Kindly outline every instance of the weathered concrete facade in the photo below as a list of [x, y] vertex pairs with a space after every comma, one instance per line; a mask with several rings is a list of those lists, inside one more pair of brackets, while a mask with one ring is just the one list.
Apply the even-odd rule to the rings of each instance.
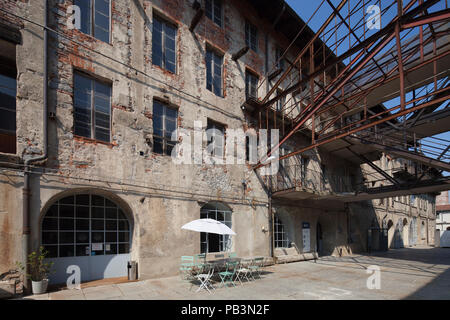
[[[10, 15], [0, 12], [0, 18], [2, 25], [11, 28], [12, 32], [8, 33], [2, 27], [2, 36], [0, 40], [2, 45], [2, 58], [6, 59], [8, 66], [15, 69], [17, 81], [16, 100], [16, 119], [20, 119], [16, 124], [16, 154], [0, 154], [1, 164], [15, 163], [41, 152], [43, 148], [43, 128], [41, 119], [43, 118], [43, 85], [44, 63], [42, 57], [44, 49], [43, 36], [43, 30], [39, 26]], [[0, 180], [0, 251], [2, 255], [0, 262], [0, 268], [1, 272], [7, 271], [14, 268], [15, 262], [22, 259], [22, 202], [23, 174], [20, 172], [7, 170], [2, 172]], [[44, 21], [44, 6], [42, 1], [0, 1], [0, 8], [19, 16], [26, 17], [30, 20], [42, 25]], [[20, 34], [20, 38], [15, 42], [4, 40], [10, 38], [11, 34]]]
[[[178, 270], [180, 256], [201, 253], [200, 234], [181, 230], [181, 225], [200, 217], [201, 208], [208, 203], [221, 203], [231, 210], [232, 228], [238, 235], [233, 237], [230, 250], [241, 256], [271, 256], [271, 211], [282, 220], [290, 241], [302, 248], [302, 223], [310, 224], [310, 251], [318, 250], [317, 239], [321, 240], [321, 254], [343, 255], [366, 249], [367, 231], [374, 218], [380, 226], [384, 217], [395, 225], [399, 219], [417, 217], [420, 227], [424, 221], [429, 230], [434, 230], [432, 197], [426, 209], [412, 207], [407, 203], [394, 202], [394, 207], [377, 202], [349, 205], [332, 201], [309, 201], [305, 195], [304, 200], [272, 203], [266, 187], [248, 164], [218, 165], [176, 165], [169, 156], [153, 153], [153, 104], [156, 99], [178, 110], [177, 124], [179, 129], [193, 129], [195, 121], [201, 121], [205, 129], [209, 119], [233, 129], [248, 129], [252, 122], [241, 109], [245, 96], [245, 71], [250, 70], [262, 78], [276, 60], [275, 49], [289, 46], [288, 39], [274, 30], [269, 22], [258, 16], [246, 1], [228, 1], [223, 3], [223, 22], [221, 28], [205, 16], [191, 33], [189, 28], [196, 12], [192, 7], [193, 2], [180, 0], [142, 1], [115, 0], [111, 2], [111, 20], [110, 42], [106, 43], [67, 25], [69, 0], [49, 0], [47, 25], [53, 30], [48, 35], [48, 154], [46, 160], [34, 164], [31, 179], [30, 221], [32, 250], [36, 250], [42, 242], [42, 221], [52, 204], [68, 195], [89, 194], [101, 195], [115, 202], [126, 214], [132, 226], [130, 255], [139, 265], [139, 277], [146, 278], [174, 275]], [[17, 85], [17, 154], [2, 154], [3, 160], [9, 162], [0, 173], [0, 251], [0, 273], [12, 269], [14, 262], [22, 259], [22, 216], [23, 160], [44, 153], [43, 102], [43, 49], [44, 1], [11, 1], [1, 0], [0, 8], [39, 24], [33, 24], [0, 12], [0, 19], [19, 27], [23, 43], [16, 45]], [[110, 141], [106, 142], [74, 135], [74, 75], [77, 71], [111, 85]], [[305, 180], [312, 181], [305, 192], [327, 192], [335, 189], [337, 184], [351, 192], [352, 183], [364, 175], [360, 168], [343, 159], [330, 158], [324, 150], [313, 150], [308, 155]], [[176, 27], [176, 74], [152, 64], [152, 24], [155, 16], [162, 17]], [[223, 98], [206, 89], [205, 48], [211, 48], [223, 55]], [[231, 56], [245, 46], [245, 23], [246, 19], [258, 27], [257, 52], [251, 50], [235, 62]], [[418, 237], [418, 243], [432, 243], [432, 231], [426, 238]], [[266, 86], [260, 86], [260, 96], [266, 92]], [[299, 145], [304, 141], [300, 136], [296, 141]]]
[[447, 241], [443, 239], [442, 243], [440, 240], [443, 236], [445, 232], [449, 233], [450, 229], [450, 206], [449, 195], [448, 191], [444, 191], [439, 194], [436, 198], [436, 228], [435, 237], [438, 237], [435, 242], [437, 246], [448, 246]]
[[[434, 234], [436, 218], [436, 194], [423, 194], [417, 195], [399, 196], [381, 199], [372, 200], [370, 205], [373, 207], [376, 215], [374, 220], [369, 222], [374, 226], [388, 229], [388, 248], [394, 248], [412, 246], [417, 244], [430, 245], [434, 245]], [[394, 159], [384, 153], [380, 159], [375, 162], [379, 167], [391, 176], [397, 171], [414, 170], [414, 164], [402, 159]], [[363, 165], [362, 169], [368, 181], [374, 180], [374, 184], [380, 184], [383, 182], [377, 181], [378, 175], [367, 165]], [[397, 243], [394, 239], [397, 233]]]

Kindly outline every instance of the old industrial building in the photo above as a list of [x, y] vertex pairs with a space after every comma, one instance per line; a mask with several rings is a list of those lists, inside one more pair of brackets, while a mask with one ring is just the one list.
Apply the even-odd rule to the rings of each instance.
[[[382, 119], [393, 114], [380, 98], [398, 92], [399, 71], [396, 55], [374, 61], [373, 55], [367, 59], [367, 69], [359, 69], [347, 77], [365, 77], [379, 61], [384, 73], [398, 77], [374, 88], [359, 88], [366, 99], [353, 98], [359, 91], [352, 86], [338, 87], [337, 78], [345, 79], [353, 64], [340, 59], [320, 32], [316, 35], [284, 1], [100, 0], [78, 1], [67, 0], [31, 1], [0, 0], [0, 253], [0, 273], [7, 272], [28, 253], [44, 245], [55, 264], [56, 272], [50, 280], [65, 283], [67, 266], [75, 264], [81, 267], [83, 281], [126, 275], [128, 260], [138, 261], [140, 279], [175, 275], [178, 271], [180, 256], [195, 253], [235, 252], [240, 256], [263, 256], [275, 261], [285, 248], [295, 246], [301, 253], [315, 252], [321, 255], [339, 255], [434, 243], [436, 193], [448, 188], [448, 183], [439, 170], [448, 171], [448, 163], [438, 159], [431, 161], [418, 147], [422, 138], [438, 133], [435, 125], [431, 131], [421, 117], [433, 117], [437, 105], [448, 99], [448, 35], [428, 30], [442, 30], [438, 19], [423, 25], [423, 37], [433, 39], [427, 43], [406, 42], [400, 51], [422, 51], [422, 62], [434, 61], [434, 69], [406, 59], [403, 68], [412, 68], [405, 84], [408, 92], [436, 82], [437, 87], [426, 94], [428, 111], [422, 114], [415, 102], [408, 121], [413, 122], [401, 144], [393, 138], [404, 125], [396, 118]], [[203, 129], [214, 128], [222, 132], [228, 129], [279, 129], [282, 144], [271, 146], [282, 156], [278, 173], [270, 176], [259, 175], [260, 164], [175, 164], [170, 155], [177, 142], [171, 132], [182, 129], [193, 130], [195, 121], [201, 121]], [[238, 235], [232, 237], [208, 235], [181, 230], [181, 225], [201, 217], [213, 218], [228, 224]], [[367, 129], [323, 143], [337, 131], [346, 129], [347, 124], [352, 128]], [[404, 12], [408, 19], [420, 18], [424, 10], [409, 9], [405, 4]], [[446, 107], [436, 119], [442, 128], [449, 127]], [[74, 26], [72, 5], [78, 5], [81, 14], [80, 26]], [[417, 82], [414, 72], [430, 74], [428, 83]], [[381, 146], [380, 139], [392, 146], [400, 145], [401, 150]], [[321, 107], [318, 113], [308, 114], [310, 105]], [[213, 152], [222, 155], [224, 145], [216, 145]], [[358, 43], [354, 41], [351, 48], [356, 56]], [[334, 99], [320, 102], [327, 94]]]
[[435, 239], [435, 245], [439, 247], [439, 246], [444, 247], [450, 247], [450, 206], [449, 195], [448, 191], [440, 193], [436, 198], [436, 232], [435, 237], [438, 239]]

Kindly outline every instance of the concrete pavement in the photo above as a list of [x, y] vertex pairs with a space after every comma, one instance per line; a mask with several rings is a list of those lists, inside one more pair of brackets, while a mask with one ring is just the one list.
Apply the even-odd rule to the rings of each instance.
[[[382, 300], [411, 299], [450, 299], [450, 249], [425, 247], [390, 250], [384, 253], [376, 253], [369, 255], [354, 255], [346, 257], [321, 257], [317, 262], [307, 261], [266, 267], [261, 279], [228, 288], [219, 288], [211, 294], [205, 291], [195, 292], [198, 286], [181, 281], [179, 277], [163, 278], [85, 288], [80, 290], [62, 290], [38, 296], [27, 296], [22, 299], [79, 300], [106, 300], [189, 299], [235, 299], [239, 300], [290, 299], [336, 300], [343, 299], [378, 299]], [[378, 266], [380, 270], [380, 289], [368, 289], [367, 280], [372, 274], [367, 272], [368, 266]]]

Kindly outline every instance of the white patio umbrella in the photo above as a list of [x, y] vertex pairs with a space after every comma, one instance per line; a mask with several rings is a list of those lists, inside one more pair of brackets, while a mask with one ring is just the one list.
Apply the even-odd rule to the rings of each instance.
[[198, 232], [202, 232], [218, 234], [223, 235], [236, 235], [236, 233], [231, 229], [223, 223], [213, 219], [206, 218], [204, 219], [198, 219], [190, 222], [182, 226], [182, 229], [195, 231]]

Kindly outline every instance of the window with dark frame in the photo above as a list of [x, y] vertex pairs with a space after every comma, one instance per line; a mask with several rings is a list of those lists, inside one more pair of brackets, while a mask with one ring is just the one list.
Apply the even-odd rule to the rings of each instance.
[[93, 36], [97, 39], [104, 42], [109, 43], [110, 41], [110, 0], [74, 0], [74, 5], [76, 5], [80, 8], [81, 14], [81, 32]]
[[155, 100], [153, 102], [153, 152], [160, 154], [171, 155], [172, 151], [178, 141], [172, 139], [172, 133], [175, 132], [176, 134], [177, 126], [178, 111], [174, 108], [168, 106], [162, 102]]
[[[16, 76], [17, 78], [16, 62], [5, 58], [0, 57], [0, 152], [4, 153], [15, 154], [16, 152], [16, 101], [17, 83]], [[14, 46], [14, 50], [10, 50], [15, 55], [15, 44]]]
[[328, 179], [328, 175], [327, 166], [326, 166], [323, 164], [319, 165], [321, 166], [322, 178], [323, 182], [326, 183]]
[[74, 134], [80, 136], [106, 142], [110, 142], [111, 112], [111, 85], [97, 80], [78, 72], [74, 72]]
[[172, 24], [162, 19], [154, 14], [153, 19], [152, 46], [152, 63], [175, 74], [176, 72], [176, 42], [177, 28]]
[[421, 238], [424, 239], [426, 238], [426, 228], [425, 223], [426, 222], [422, 221], [421, 226]]
[[246, 45], [251, 49], [256, 52], [258, 51], [257, 31], [257, 29], [254, 25], [247, 21], [245, 23], [245, 37]]
[[285, 227], [281, 220], [277, 217], [275, 215], [274, 220], [274, 236], [275, 248], [288, 248], [289, 246], [289, 240], [285, 231]]
[[276, 63], [277, 69], [279, 69], [284, 70], [285, 66], [285, 60], [282, 56], [284, 52], [280, 47], [276, 47], [276, 53], [275, 51], [276, 57]]
[[[211, 156], [223, 159], [224, 155], [225, 139], [225, 126], [210, 119], [207, 120], [207, 138], [208, 144], [214, 146], [211, 148], [213, 148]], [[212, 130], [219, 130], [220, 134]]]
[[47, 211], [42, 221], [41, 230], [42, 244], [49, 253], [49, 258], [63, 257], [125, 254], [130, 252], [131, 230], [130, 224], [125, 214], [120, 207], [108, 199], [99, 195], [87, 194], [80, 194], [66, 197], [55, 202]]
[[222, 27], [222, 0], [205, 0], [205, 15], [215, 23], [219, 26]]
[[307, 169], [308, 171], [309, 158], [302, 156], [300, 156], [300, 160], [301, 176], [302, 181], [305, 181], [308, 173]]
[[245, 159], [246, 161], [250, 161], [250, 151], [251, 153], [250, 146], [250, 137], [246, 135], [245, 140], [245, 144], [246, 142], [245, 146], [246, 150], [245, 148], [245, 157], [246, 155]]
[[245, 144], [246, 142], [245, 149], [246, 156], [245, 159], [247, 161], [256, 161], [257, 155], [257, 146], [255, 145], [257, 142], [257, 136], [256, 134], [254, 135], [250, 133], [248, 135], [246, 132], [245, 137]]
[[257, 96], [258, 82], [258, 76], [247, 70], [246, 73], [245, 77], [246, 83], [246, 98], [252, 98], [257, 99], [258, 95]]
[[[201, 232], [200, 241], [201, 253], [226, 252], [230, 251], [232, 246], [232, 237], [229, 235], [220, 235], [218, 234]], [[225, 208], [221, 206], [220, 207], [214, 204], [206, 204], [201, 210], [200, 214], [200, 218], [203, 219], [207, 218], [216, 220], [222, 222], [230, 228], [232, 228], [232, 212], [229, 210], [225, 210]]]
[[222, 74], [223, 56], [218, 55], [217, 53], [209, 48], [206, 48], [206, 85], [207, 89], [211, 91], [216, 95], [220, 97], [224, 96], [223, 95], [222, 84]]
[[[276, 101], [276, 111], [282, 111], [285, 104], [286, 98], [285, 100], [285, 96], [282, 97]], [[277, 89], [277, 95], [279, 95], [283, 92], [281, 90]]]

